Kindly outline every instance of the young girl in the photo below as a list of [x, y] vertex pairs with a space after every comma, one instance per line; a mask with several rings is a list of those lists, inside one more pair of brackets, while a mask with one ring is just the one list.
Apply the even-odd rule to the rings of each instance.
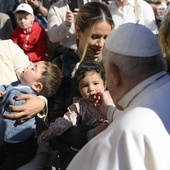
[[71, 127], [76, 125], [80, 123], [83, 124], [91, 126], [93, 128], [88, 135], [88, 139], [90, 139], [95, 136], [106, 128], [109, 124], [105, 117], [104, 117], [98, 109], [93, 106], [93, 97], [97, 92], [105, 90], [106, 86], [105, 75], [104, 69], [101, 63], [100, 62], [90, 61], [85, 61], [87, 62], [82, 62], [79, 67], [75, 73], [75, 77], [74, 78], [76, 86], [82, 97], [77, 97], [73, 99], [73, 104], [68, 107], [68, 112], [65, 113], [63, 117], [60, 117], [56, 119], [54, 123], [51, 123], [48, 130], [43, 131], [40, 135], [38, 139], [39, 143], [41, 143], [43, 139], [48, 138], [54, 136], [58, 136], [62, 134]]

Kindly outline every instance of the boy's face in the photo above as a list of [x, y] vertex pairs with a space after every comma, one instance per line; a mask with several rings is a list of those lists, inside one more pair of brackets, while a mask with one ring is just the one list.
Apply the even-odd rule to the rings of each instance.
[[93, 100], [93, 95], [97, 93], [98, 92], [105, 90], [106, 86], [105, 82], [104, 82], [99, 73], [90, 71], [91, 72], [87, 72], [84, 78], [80, 80], [78, 88], [81, 95], [84, 99], [92, 102]]
[[16, 20], [18, 24], [22, 29], [26, 29], [32, 26], [33, 23], [35, 18], [34, 17], [33, 15], [26, 12], [22, 12], [24, 13], [17, 13], [16, 16]]
[[42, 72], [46, 71], [45, 70], [45, 65], [43, 61], [42, 61], [35, 63], [31, 63], [27, 68], [26, 67], [22, 73], [21, 72], [20, 79], [21, 83], [25, 85], [31, 86], [35, 83], [39, 81], [38, 80], [41, 78]]

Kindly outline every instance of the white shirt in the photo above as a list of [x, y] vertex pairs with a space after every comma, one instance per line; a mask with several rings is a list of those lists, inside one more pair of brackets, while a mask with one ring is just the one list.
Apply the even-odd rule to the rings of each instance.
[[9, 84], [14, 81], [17, 81], [20, 74], [24, 69], [26, 67], [30, 64], [30, 62], [28, 56], [26, 56], [22, 49], [11, 40], [0, 40], [0, 84]]
[[[138, 10], [135, 11], [135, 6], [134, 2], [135, 0], [129, 0], [127, 4], [122, 8], [123, 7], [118, 8], [115, 2], [116, 1], [114, 1], [107, 6], [109, 7], [114, 23], [115, 23], [115, 27], [117, 27], [122, 24], [124, 23], [133, 22], [131, 23], [136, 23], [137, 20], [139, 24], [144, 25], [148, 28], [155, 34], [159, 33], [158, 32], [158, 29], [155, 20], [155, 16], [152, 8], [148, 3], [143, 0], [137, 0], [135, 1], [138, 1]], [[135, 12], [137, 12], [138, 11], [137, 16], [139, 16], [139, 20], [137, 19], [136, 18]]]
[[[48, 25], [47, 23], [48, 30], [48, 34], [50, 41], [54, 43], [59, 42], [61, 42], [61, 44], [67, 47], [75, 49], [77, 48], [76, 42], [76, 38], [75, 33], [74, 23], [72, 23], [71, 27], [66, 26], [65, 22], [66, 18], [66, 11], [70, 10], [69, 8], [68, 1], [66, 0], [59, 0], [59, 1], [55, 3], [50, 7], [48, 15]], [[97, 0], [84, 0], [84, 4], [88, 2], [95, 1]]]
[[108, 128], [86, 144], [84, 148], [76, 155], [66, 170], [76, 170], [74, 169], [89, 170], [170, 170], [170, 163], [169, 159], [170, 155], [170, 137], [168, 131], [170, 132], [168, 122], [170, 119], [170, 113], [169, 115], [170, 105], [169, 103], [170, 99], [170, 77], [164, 72], [160, 72], [142, 82], [134, 88], [120, 100], [119, 104], [124, 108], [124, 111], [115, 111], [114, 117], [114, 121], [110, 124]]

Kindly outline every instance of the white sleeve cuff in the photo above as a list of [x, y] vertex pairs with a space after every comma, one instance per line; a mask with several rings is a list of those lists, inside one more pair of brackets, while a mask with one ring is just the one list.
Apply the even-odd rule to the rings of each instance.
[[44, 118], [44, 121], [46, 119], [48, 111], [48, 102], [46, 98], [44, 96], [40, 95], [36, 97], [41, 98], [44, 100], [45, 104], [45, 106], [43, 110], [39, 113], [36, 115], [40, 118]]
[[116, 109], [117, 108], [113, 105], [109, 106], [109, 107], [107, 111], [107, 118], [109, 122], [113, 122], [113, 116], [114, 112]]

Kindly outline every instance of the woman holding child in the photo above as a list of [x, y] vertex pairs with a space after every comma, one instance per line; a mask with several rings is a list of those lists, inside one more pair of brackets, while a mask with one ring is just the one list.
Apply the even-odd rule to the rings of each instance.
[[[85, 60], [89, 60], [102, 61], [102, 52], [105, 42], [106, 37], [107, 37], [113, 28], [114, 24], [109, 10], [106, 5], [96, 2], [91, 2], [87, 3], [81, 7], [75, 19], [75, 30], [77, 41], [77, 47], [78, 47], [76, 51], [65, 47], [58, 47], [55, 49], [53, 62], [56, 63], [63, 73], [63, 81], [59, 91], [56, 95], [49, 99], [49, 123], [54, 122], [57, 117], [62, 117], [67, 110], [67, 107], [73, 103], [73, 97], [80, 96], [73, 82], [72, 78], [76, 70], [81, 62]], [[73, 127], [68, 130], [62, 135], [56, 138], [57, 140], [53, 140], [55, 144], [55, 149], [58, 145], [57, 149], [59, 149], [60, 159], [61, 168], [64, 169], [66, 168], [68, 164], [77, 152], [70, 149], [65, 148], [73, 148], [77, 150], [81, 149], [87, 142], [86, 136], [91, 127], [84, 125], [78, 125], [77, 127]], [[58, 141], [65, 145], [62, 147], [55, 141]]]
[[[62, 83], [58, 92], [49, 99], [48, 104], [48, 110], [49, 108], [48, 117], [49, 123], [54, 122], [58, 117], [62, 117], [67, 110], [67, 107], [73, 103], [73, 97], [80, 96], [72, 80], [72, 78], [79, 64], [80, 63], [85, 60], [89, 60], [102, 61], [102, 52], [105, 42], [106, 37], [107, 37], [113, 28], [114, 24], [109, 10], [106, 5], [102, 3], [94, 2], [89, 2], [82, 6], [79, 11], [75, 19], [75, 32], [77, 40], [77, 47], [78, 47], [76, 51], [72, 49], [61, 46], [57, 47], [54, 52], [54, 57], [52, 61], [62, 70], [63, 76]], [[50, 144], [54, 150], [55, 149], [59, 150], [60, 168], [65, 170], [68, 165], [77, 152], [75, 150], [81, 149], [87, 142], [87, 134], [91, 127], [84, 125], [79, 125], [72, 127], [60, 136], [50, 141]], [[44, 156], [43, 157], [44, 151], [37, 153], [35, 157], [30, 164], [24, 166], [20, 168], [20, 170], [35, 169], [46, 165], [47, 163], [48, 155]]]

